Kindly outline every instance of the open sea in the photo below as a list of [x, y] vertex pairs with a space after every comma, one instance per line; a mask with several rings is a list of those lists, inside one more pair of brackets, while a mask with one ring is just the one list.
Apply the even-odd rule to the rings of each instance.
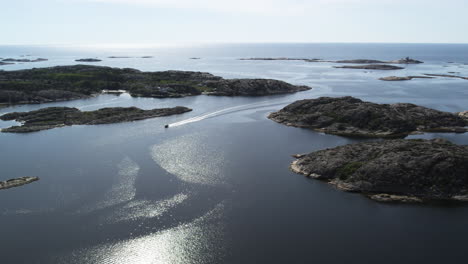
[[[376, 103], [406, 102], [451, 112], [468, 111], [468, 80], [448, 78], [422, 79], [400, 82], [378, 81], [379, 77], [450, 73], [468, 77], [468, 45], [443, 44], [230, 44], [145, 48], [67, 47], [35, 46], [0, 46], [0, 58], [47, 58], [49, 61], [0, 66], [0, 71], [77, 64], [74, 59], [96, 57], [104, 61], [90, 64], [152, 71], [175, 70], [201, 71], [228, 78], [270, 78], [313, 87], [310, 91], [284, 95], [257, 97], [229, 97], [199, 96], [166, 99], [134, 98], [128, 95], [102, 95], [89, 99], [43, 104], [19, 105], [0, 109], [0, 114], [16, 111], [27, 111], [53, 106], [75, 107], [86, 111], [105, 107], [134, 106], [146, 109], [179, 106], [193, 108], [190, 113], [120, 124], [66, 127], [26, 134], [0, 133], [0, 180], [26, 176], [39, 176], [40, 181], [21, 187], [0, 191], [0, 264], [60, 263], [67, 264], [100, 263], [333, 263], [464, 263], [468, 257], [468, 206], [445, 206], [381, 204], [357, 194], [342, 192], [323, 182], [307, 179], [288, 170], [292, 154], [305, 153], [355, 142], [360, 140], [318, 133], [310, 130], [284, 126], [267, 119], [267, 115], [299, 99], [348, 95]], [[375, 71], [332, 68], [337, 64], [296, 61], [245, 61], [238, 58], [268, 57], [320, 58], [325, 60], [362, 59], [393, 60], [408, 56], [426, 62], [397, 71]], [[445, 138], [455, 143], [468, 145], [468, 134], [428, 133], [409, 138]], [[0, 128], [11, 126], [14, 122], [0, 122]], [[178, 124], [165, 130], [164, 124]], [[132, 58], [107, 58], [110, 56], [124, 56]]]

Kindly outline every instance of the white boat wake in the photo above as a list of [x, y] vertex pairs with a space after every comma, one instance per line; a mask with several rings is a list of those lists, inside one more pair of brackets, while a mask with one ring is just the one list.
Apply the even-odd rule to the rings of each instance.
[[169, 124], [168, 123], [168, 127], [174, 127], [183, 125], [195, 122], [201, 121], [205, 119], [214, 117], [231, 113], [241, 111], [259, 108], [275, 105], [287, 104], [286, 103], [288, 102], [281, 102], [269, 103], [272, 101], [262, 101], [262, 102], [240, 105], [222, 109], [217, 111], [202, 115], [194, 117], [177, 122]]

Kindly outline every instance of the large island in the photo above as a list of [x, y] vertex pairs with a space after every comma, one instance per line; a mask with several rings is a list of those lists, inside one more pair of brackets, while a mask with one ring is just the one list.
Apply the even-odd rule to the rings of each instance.
[[344, 191], [359, 192], [364, 194], [374, 200], [382, 202], [417, 202], [440, 201], [468, 201], [468, 146], [459, 146], [442, 139], [426, 140], [404, 140], [400, 139], [374, 142], [357, 143], [295, 156], [297, 159], [291, 165], [291, 170], [309, 177], [325, 181]]
[[76, 65], [74, 66], [62, 66], [13, 71], [0, 71], [0, 104], [35, 103], [41, 103], [85, 98], [98, 94], [103, 90], [126, 90], [134, 97], [148, 97], [163, 98], [199, 95], [203, 93], [211, 95], [246, 96], [255, 96], [290, 93], [311, 89], [310, 87], [293, 85], [282, 81], [265, 79], [226, 79], [203, 72], [178, 71], [144, 72], [135, 69], [125, 68], [116, 68], [86, 65]]
[[281, 110], [270, 114], [269, 118], [275, 121], [286, 125], [313, 129], [320, 132], [345, 136], [374, 137], [386, 138], [399, 137], [404, 137], [411, 133], [420, 132], [467, 132], [468, 120], [464, 114], [459, 114], [440, 111], [408, 103], [386, 104], [378, 104], [369, 102], [365, 102], [359, 99], [348, 96], [339, 98], [323, 97], [315, 99], [299, 100], [285, 107]]
[[34, 132], [59, 127], [74, 125], [88, 125], [107, 124], [133, 121], [184, 113], [193, 110], [189, 108], [178, 106], [171, 108], [164, 108], [148, 110], [144, 110], [134, 107], [130, 107], [126, 108], [122, 107], [104, 108], [94, 111], [81, 111], [76, 108], [62, 107], [51, 107], [29, 112], [15, 112], [6, 114], [0, 117], [1, 120], [14, 120], [24, 123], [20, 126], [15, 126], [1, 130], [1, 132], [22, 133]]

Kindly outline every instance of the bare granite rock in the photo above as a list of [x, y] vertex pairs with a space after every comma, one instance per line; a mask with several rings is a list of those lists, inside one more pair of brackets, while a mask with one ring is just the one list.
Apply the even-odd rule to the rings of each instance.
[[425, 76], [406, 76], [402, 77], [394, 76], [388, 76], [390, 77], [385, 77], [379, 78], [379, 80], [386, 81], [402, 81], [411, 80], [416, 78], [427, 79], [432, 79], [435, 77]]
[[68, 100], [84, 98], [100, 94], [102, 90], [113, 91], [124, 90], [134, 97], [168, 98], [201, 95], [202, 93], [214, 95], [266, 95], [282, 93], [291, 93], [310, 89], [309, 87], [292, 85], [279, 81], [264, 79], [224, 79], [206, 72], [178, 71], [143, 72], [135, 69], [127, 68], [115, 68], [100, 66], [80, 65], [61, 66], [10, 71], [0, 71], [0, 104], [37, 103]]
[[81, 59], [78, 59], [74, 61], [81, 62], [98, 62], [102, 61], [102, 60], [94, 58], [85, 58]]
[[461, 79], [468, 80], [468, 77], [460, 76], [456, 75], [440, 74], [425, 74], [423, 75], [435, 77], [453, 78], [457, 78]]
[[259, 96], [268, 95], [279, 94], [303, 91], [311, 89], [310, 87], [304, 86], [296, 86], [282, 81], [269, 79], [228, 79], [219, 81], [207, 82], [206, 85], [209, 89], [210, 87], [210, 92], [204, 92], [208, 95], [229, 96]]
[[338, 66], [334, 66], [334, 68], [353, 69], [358, 69], [377, 70], [396, 70], [405, 69], [402, 67], [384, 64], [369, 64], [367, 65], [352, 65]]
[[87, 111], [83, 112], [76, 108], [62, 107], [51, 107], [29, 112], [16, 112], [10, 113], [0, 116], [0, 120], [15, 120], [24, 123], [20, 126], [15, 126], [1, 130], [1, 132], [20, 133], [26, 133], [73, 125], [87, 125], [108, 124], [133, 121], [185, 113], [193, 110], [186, 107], [177, 106], [172, 108], [164, 108], [148, 110], [144, 110], [134, 107], [130, 107], [126, 108], [122, 107], [104, 108], [94, 111]]
[[468, 201], [468, 146], [459, 146], [443, 139], [423, 140], [387, 140], [376, 142], [368, 142], [353, 144], [317, 151], [306, 155], [302, 155], [290, 165], [291, 170], [309, 177], [325, 181], [344, 191], [357, 192], [365, 194], [370, 198], [380, 202], [407, 202], [411, 203], [433, 201]]
[[37, 177], [22, 177], [20, 178], [12, 179], [5, 181], [0, 181], [0, 190], [7, 189], [15, 187], [17, 187], [34, 182], [34, 181], [38, 181], [40, 179]]
[[386, 104], [377, 104], [369, 102], [365, 102], [359, 99], [347, 96], [338, 98], [324, 97], [313, 99], [300, 100], [293, 103], [276, 112], [270, 113], [269, 118], [275, 121], [286, 125], [313, 129], [320, 132], [345, 136], [372, 137], [388, 138], [397, 137], [404, 137], [411, 133], [418, 132], [453, 132], [462, 133], [467, 132], [468, 121], [457, 114], [440, 111], [408, 103]]

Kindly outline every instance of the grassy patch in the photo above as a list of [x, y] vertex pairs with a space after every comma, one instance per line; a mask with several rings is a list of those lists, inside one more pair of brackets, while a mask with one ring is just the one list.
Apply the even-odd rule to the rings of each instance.
[[337, 176], [340, 178], [338, 179], [344, 180], [348, 179], [348, 178], [366, 163], [363, 162], [350, 162], [345, 165], [337, 170]]

